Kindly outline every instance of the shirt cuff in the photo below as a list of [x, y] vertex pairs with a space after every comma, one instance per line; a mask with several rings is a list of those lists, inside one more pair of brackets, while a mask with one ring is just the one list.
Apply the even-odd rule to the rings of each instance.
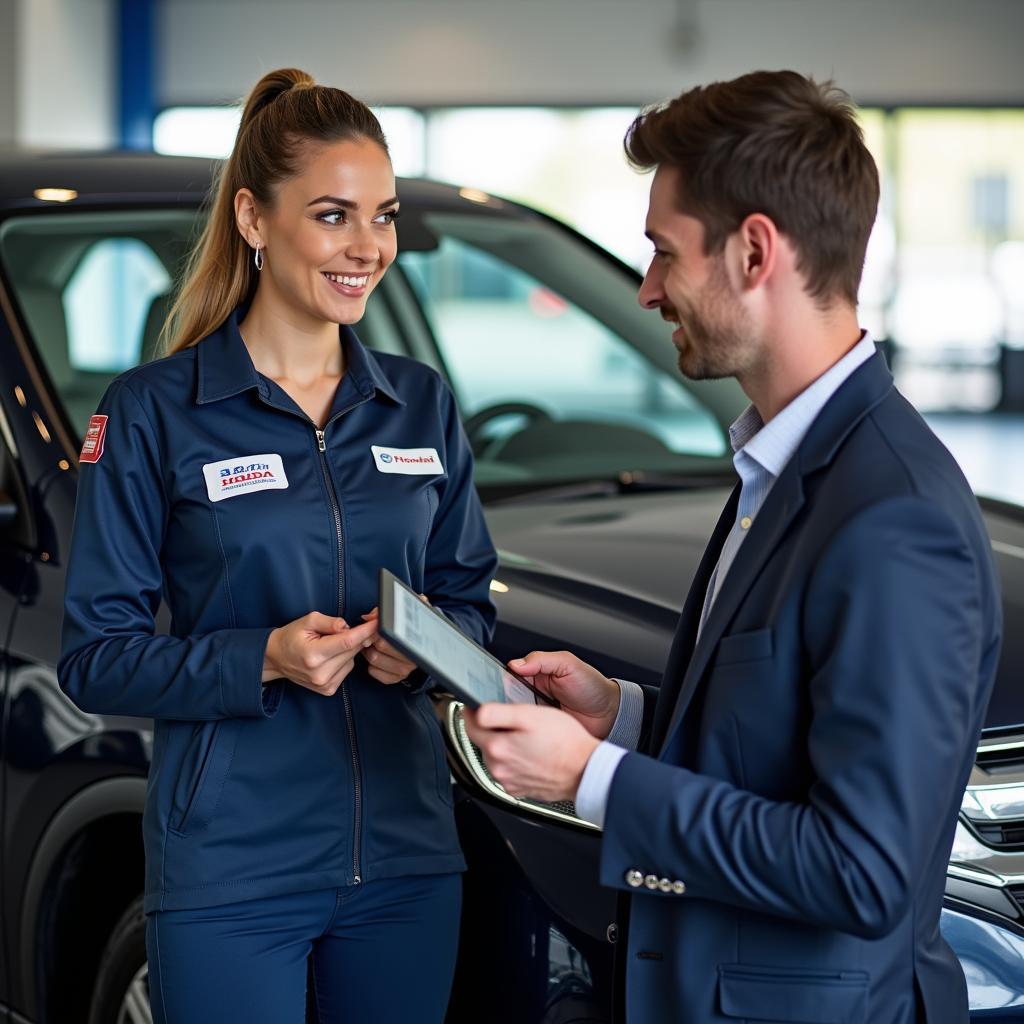
[[621, 760], [630, 752], [606, 740], [591, 753], [576, 793], [576, 817], [602, 828], [604, 827], [604, 813], [608, 806], [608, 795], [611, 791], [613, 778]]
[[620, 690], [620, 702], [617, 716], [607, 737], [607, 742], [629, 750], [636, 749], [643, 726], [644, 696], [642, 688], [636, 683], [625, 680], [616, 680]]

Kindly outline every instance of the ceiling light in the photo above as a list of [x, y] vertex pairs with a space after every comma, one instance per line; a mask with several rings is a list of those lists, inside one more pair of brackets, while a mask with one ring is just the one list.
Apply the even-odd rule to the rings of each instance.
[[78, 195], [77, 191], [71, 189], [61, 188], [38, 188], [33, 193], [34, 197], [42, 201], [57, 202], [67, 202], [76, 199]]

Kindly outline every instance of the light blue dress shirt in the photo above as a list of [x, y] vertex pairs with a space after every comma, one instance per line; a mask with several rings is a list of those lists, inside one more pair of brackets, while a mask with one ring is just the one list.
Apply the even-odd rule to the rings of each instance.
[[[775, 481], [797, 449], [816, 418], [830, 399], [849, 376], [875, 353], [875, 345], [869, 333], [864, 331], [859, 342], [844, 356], [765, 425], [753, 404], [730, 426], [730, 440], [734, 453], [734, 464], [742, 483], [736, 520], [726, 540], [708, 586], [698, 631], [698, 637], [740, 546]], [[621, 697], [618, 715], [606, 740], [595, 749], [588, 762], [576, 794], [575, 809], [580, 818], [602, 827], [612, 779], [622, 757], [637, 746], [643, 718], [643, 691], [636, 683], [619, 680]]]

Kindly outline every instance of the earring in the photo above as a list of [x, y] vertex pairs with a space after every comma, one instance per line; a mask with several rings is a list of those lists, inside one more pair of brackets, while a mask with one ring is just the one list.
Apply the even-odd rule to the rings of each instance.
[[258, 243], [255, 247], [254, 258], [254, 264], [258, 272], [261, 271], [264, 265], [265, 261], [260, 245]]

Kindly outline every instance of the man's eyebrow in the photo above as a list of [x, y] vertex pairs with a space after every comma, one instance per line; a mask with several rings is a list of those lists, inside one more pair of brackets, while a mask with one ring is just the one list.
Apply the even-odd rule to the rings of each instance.
[[[311, 206], [323, 203], [329, 203], [347, 209], [356, 210], [359, 208], [359, 204], [351, 200], [329, 195], [323, 195], [310, 201], [306, 206]], [[377, 209], [378, 211], [397, 204], [400, 201], [396, 195], [378, 204]]]
[[648, 239], [656, 244], [661, 244], [664, 240], [662, 236], [657, 231], [649, 230], [645, 230], [644, 234]]

